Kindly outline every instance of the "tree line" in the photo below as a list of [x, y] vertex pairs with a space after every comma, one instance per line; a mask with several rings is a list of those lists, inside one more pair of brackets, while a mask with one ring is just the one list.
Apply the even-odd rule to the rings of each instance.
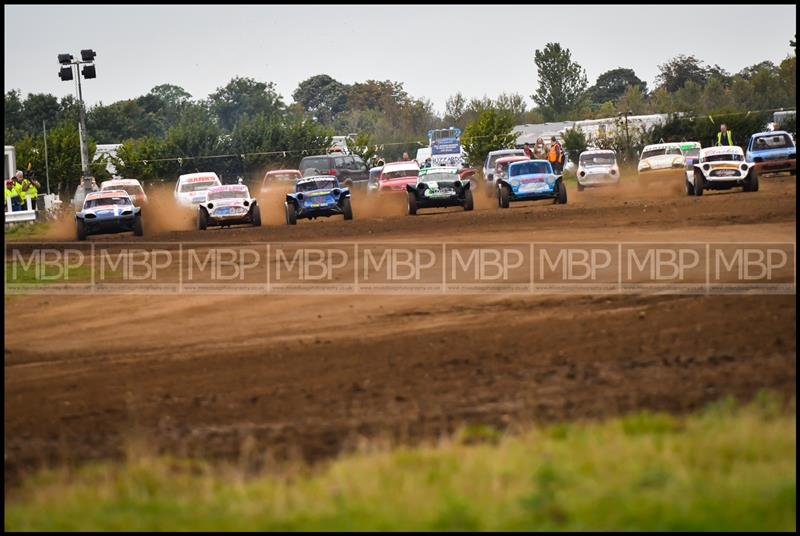
[[[239, 175], [254, 179], [268, 167], [284, 166], [295, 167], [303, 155], [326, 150], [334, 134], [353, 135], [352, 143], [363, 156], [393, 159], [427, 144], [427, 130], [455, 125], [464, 131], [464, 144], [474, 165], [495, 144], [513, 144], [511, 129], [515, 124], [613, 117], [624, 111], [636, 114], [683, 112], [688, 117], [729, 114], [796, 106], [796, 55], [788, 56], [779, 65], [765, 60], [732, 75], [717, 65], [707, 65], [694, 56], [679, 55], [661, 64], [653, 90], [631, 68], [619, 67], [602, 73], [590, 87], [584, 68], [573, 57], [571, 51], [557, 43], [549, 43], [534, 52], [532, 61], [539, 77], [536, 89], [530, 96], [536, 106], [529, 107], [523, 94], [511, 92], [489, 97], [466, 99], [459, 91], [447, 99], [444, 114], [437, 114], [429, 100], [410, 96], [399, 81], [373, 80], [345, 84], [324, 73], [303, 80], [292, 93], [293, 103], [288, 105], [272, 83], [238, 76], [205, 98], [195, 98], [180, 86], [165, 83], [138, 97], [90, 107], [86, 116], [92, 154], [97, 143], [120, 143], [118, 172], [143, 180], [172, 179], [179, 173], [213, 169], [224, 176]], [[20, 168], [30, 163], [37, 176], [44, 177], [43, 121], [47, 122], [50, 181], [64, 192], [72, 192], [80, 177], [80, 158], [77, 129], [78, 105], [72, 95], [61, 99], [49, 94], [29, 94], [24, 98], [19, 90], [5, 93], [5, 142], [16, 146]], [[675, 131], [687, 131], [687, 125], [677, 123], [639, 137], [673, 135]], [[93, 164], [94, 175], [103, 178], [105, 162]], [[229, 155], [222, 158], [203, 159], [214, 155]], [[621, 140], [604, 140], [611, 145]]]

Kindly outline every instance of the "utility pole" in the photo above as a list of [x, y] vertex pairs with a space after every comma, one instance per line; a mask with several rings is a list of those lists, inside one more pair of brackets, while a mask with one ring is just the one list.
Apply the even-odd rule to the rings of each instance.
[[629, 109], [628, 111], [622, 112], [618, 115], [625, 117], [625, 122], [626, 144], [626, 159], [627, 161], [631, 153], [630, 148], [630, 142], [628, 124], [628, 116], [633, 114]]
[[49, 174], [49, 169], [48, 152], [47, 141], [46, 122], [44, 119], [43, 121], [44, 148], [45, 154], [46, 182], [47, 192], [49, 194], [51, 193], [50, 189]]
[[77, 85], [77, 93], [79, 108], [79, 122], [78, 124], [81, 156], [82, 176], [82, 184], [76, 191], [74, 202], [82, 204], [84, 196], [93, 189], [93, 178], [91, 173], [88, 149], [88, 136], [85, 123], [85, 108], [82, 96], [81, 73], [85, 79], [96, 78], [96, 70], [94, 64], [95, 52], [90, 49], [83, 49], [81, 53], [81, 60], [75, 60], [71, 54], [58, 54], [58, 61], [62, 66], [58, 75], [62, 81], [73, 80], [73, 67], [77, 69], [80, 64], [88, 64], [79, 72], [74, 74]]

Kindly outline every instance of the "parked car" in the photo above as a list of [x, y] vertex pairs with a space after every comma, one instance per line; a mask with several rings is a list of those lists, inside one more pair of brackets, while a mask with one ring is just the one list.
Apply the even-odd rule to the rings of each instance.
[[796, 175], [796, 145], [790, 134], [785, 131], [775, 131], [754, 134], [749, 139], [745, 156], [746, 161], [755, 164], [756, 174], [762, 174], [788, 171], [791, 175]]
[[174, 198], [179, 205], [186, 207], [195, 208], [206, 199], [206, 193], [208, 189], [214, 186], [218, 186], [222, 184], [219, 178], [215, 172], [200, 172], [188, 174], [180, 175], [177, 182], [174, 193]]
[[691, 178], [687, 177], [685, 188], [687, 195], [703, 196], [704, 190], [719, 189], [728, 189], [741, 186], [745, 192], [757, 192], [759, 188], [758, 174], [755, 168], [756, 164], [746, 162], [744, 152], [740, 146], [719, 146], [701, 149], [698, 162], [694, 164]]
[[663, 143], [648, 145], [644, 147], [640, 156], [638, 167], [638, 177], [640, 181], [660, 180], [661, 179], [685, 175], [685, 159], [679, 143]]
[[102, 182], [101, 185], [100, 190], [123, 190], [127, 192], [135, 206], [142, 207], [147, 204], [148, 198], [141, 184], [138, 180], [134, 179], [117, 178]]
[[548, 199], [553, 199], [555, 204], [567, 204], [567, 192], [561, 175], [555, 174], [549, 161], [543, 160], [531, 160], [511, 162], [508, 168], [508, 177], [497, 177], [496, 182], [498, 190], [498, 203], [501, 208], [508, 208], [511, 201], [518, 201]]
[[282, 187], [293, 186], [295, 181], [302, 177], [301, 171], [294, 169], [281, 169], [279, 170], [271, 170], [266, 173], [263, 179], [261, 187], [261, 194], [269, 192], [271, 188], [278, 186]]
[[588, 150], [581, 153], [578, 160], [578, 165], [576, 178], [578, 191], [583, 191], [585, 187], [594, 186], [600, 186], [610, 184], [619, 184], [620, 174], [615, 151], [611, 150]]
[[385, 164], [378, 178], [378, 184], [377, 193], [382, 195], [387, 194], [404, 194], [406, 191], [406, 185], [416, 183], [420, 170], [416, 162], [412, 161], [402, 161]]
[[286, 221], [288, 225], [296, 225], [297, 219], [315, 219], [319, 217], [328, 217], [341, 214], [346, 221], [353, 218], [350, 195], [350, 189], [340, 186], [338, 179], [333, 176], [314, 176], [302, 178], [295, 183], [295, 191], [286, 195], [285, 207], [286, 215]]
[[242, 183], [235, 185], [225, 185], [212, 187], [207, 191], [206, 200], [198, 205], [198, 230], [204, 230], [210, 226], [218, 226], [222, 227], [239, 224], [250, 224], [254, 226], [261, 226], [260, 208], [256, 199], [250, 196], [248, 187]]
[[107, 190], [87, 193], [80, 210], [76, 214], [77, 239], [83, 241], [90, 235], [116, 233], [133, 231], [134, 235], [143, 236], [143, 229], [141, 215], [141, 208], [134, 205], [128, 193], [123, 190]]
[[408, 215], [415, 215], [419, 209], [426, 208], [462, 206], [466, 212], [473, 210], [473, 196], [469, 181], [463, 181], [460, 176], [458, 167], [438, 167], [434, 168], [427, 168], [420, 170], [415, 183], [405, 185], [408, 193]]
[[300, 162], [299, 169], [303, 177], [327, 175], [336, 177], [340, 184], [349, 188], [358, 188], [366, 190], [369, 175], [367, 166], [359, 156], [340, 154], [334, 154], [311, 156], [304, 157]]

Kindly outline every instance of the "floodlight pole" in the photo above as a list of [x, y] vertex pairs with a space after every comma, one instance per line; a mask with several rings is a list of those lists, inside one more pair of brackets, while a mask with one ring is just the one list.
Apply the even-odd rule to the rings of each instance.
[[91, 192], [91, 172], [89, 164], [88, 145], [88, 139], [85, 122], [85, 109], [82, 95], [82, 91], [80, 79], [80, 73], [78, 67], [81, 62], [74, 62], [78, 89], [79, 111], [79, 134], [81, 153], [81, 159], [84, 187], [84, 192]]

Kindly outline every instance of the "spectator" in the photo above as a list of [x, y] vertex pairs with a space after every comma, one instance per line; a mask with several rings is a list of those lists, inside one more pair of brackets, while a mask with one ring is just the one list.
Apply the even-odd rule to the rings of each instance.
[[409, 161], [410, 159], [409, 155], [407, 152], [403, 152], [402, 159], [402, 161]]
[[[7, 179], [5, 185], [4, 201], [5, 207], [4, 211], [8, 210], [13, 211], [20, 210], [19, 194], [16, 188], [15, 181], [12, 179]], [[8, 201], [11, 198], [11, 206], [9, 210]]]
[[533, 157], [533, 153], [530, 147], [529, 143], [526, 142], [523, 149], [524, 153], [527, 158], [532, 159]]
[[726, 124], [722, 123], [720, 126], [720, 130], [717, 135], [716, 146], [721, 146], [725, 145], [730, 146], [734, 145], [733, 143], [731, 131], [728, 131]]
[[554, 135], [551, 139], [551, 143], [550, 148], [548, 154], [548, 160], [551, 164], [555, 173], [560, 174], [562, 170], [563, 162], [563, 150], [561, 146]]
[[533, 149], [533, 158], [541, 160], [546, 159], [547, 155], [547, 151], [543, 140], [540, 136], [536, 142]]

